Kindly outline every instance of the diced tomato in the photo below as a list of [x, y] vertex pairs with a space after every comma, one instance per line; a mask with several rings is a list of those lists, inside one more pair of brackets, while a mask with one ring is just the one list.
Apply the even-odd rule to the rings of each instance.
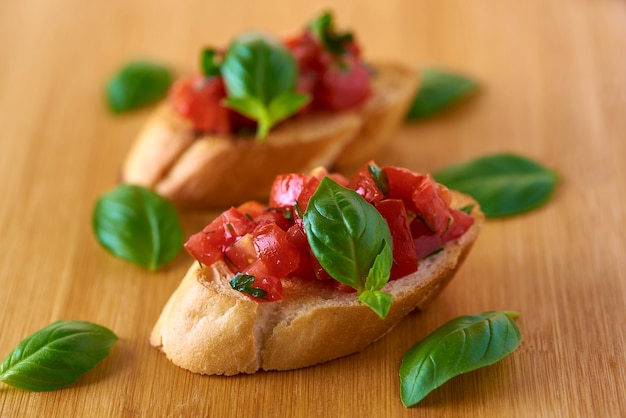
[[320, 183], [320, 178], [316, 177], [310, 177], [304, 185], [302, 190], [297, 199], [298, 206], [302, 212], [306, 211], [307, 206], [309, 201], [311, 197], [315, 192]]
[[256, 250], [253, 243], [251, 233], [247, 233], [241, 237], [235, 242], [225, 249], [223, 253], [226, 260], [234, 266], [234, 271], [241, 272], [248, 268], [248, 266], [254, 262], [257, 258]]
[[[448, 228], [452, 219], [451, 210], [448, 204], [444, 199], [450, 199], [449, 194], [445, 194], [446, 189], [441, 189], [430, 175], [426, 175], [423, 180], [413, 191], [412, 197], [416, 208], [416, 213], [433, 232], [438, 235], [442, 235]], [[440, 190], [444, 190], [444, 195], [440, 194]]]
[[387, 177], [388, 185], [388, 197], [394, 199], [401, 199], [404, 203], [407, 211], [417, 212], [413, 199], [413, 190], [423, 181], [424, 175], [418, 174], [413, 172], [408, 169], [388, 166], [384, 166], [382, 169]]
[[254, 299], [261, 302], [268, 301], [274, 301], [282, 299], [283, 292], [282, 283], [279, 277], [272, 276], [268, 271], [267, 267], [261, 260], [257, 260], [246, 269], [244, 273], [250, 275], [254, 276], [254, 281], [252, 287], [264, 290], [267, 294], [265, 299], [256, 298], [251, 296]]
[[396, 279], [417, 271], [418, 267], [418, 261], [406, 211], [402, 200], [398, 199], [387, 199], [376, 203], [375, 207], [387, 222], [392, 237], [393, 247], [393, 266], [392, 264], [390, 279]]
[[349, 187], [354, 190], [366, 200], [371, 203], [375, 203], [383, 199], [384, 195], [373, 178], [368, 167], [374, 162], [368, 162], [362, 166], [352, 177], [349, 183]]
[[286, 232], [281, 229], [275, 224], [267, 224], [257, 229], [253, 234], [252, 241], [254, 245], [258, 259], [264, 263], [267, 268], [269, 275], [282, 278], [286, 276], [298, 267], [299, 257], [298, 249], [294, 245], [290, 243]]
[[463, 235], [474, 223], [474, 219], [471, 215], [456, 209], [452, 209], [451, 213], [453, 220], [450, 226], [447, 231], [443, 234], [442, 238], [444, 242], [448, 242], [456, 239]]
[[253, 219], [265, 212], [266, 206], [257, 201], [251, 201], [247, 201], [237, 207], [238, 210], [250, 219]]
[[225, 86], [222, 77], [218, 76], [207, 78], [199, 74], [179, 79], [171, 88], [169, 94], [169, 99], [172, 106], [180, 115], [191, 121], [195, 129], [199, 131], [215, 133], [216, 134], [225, 135], [231, 132], [230, 110], [222, 105], [222, 101], [226, 96]]
[[370, 80], [371, 76], [368, 68], [360, 61], [354, 57], [350, 56], [342, 56], [340, 59], [327, 67], [319, 81], [315, 91], [314, 104], [331, 111], [340, 111], [354, 108], [361, 105], [368, 99], [371, 94]]
[[276, 177], [270, 190], [269, 203], [269, 207], [276, 208], [282, 208], [293, 207], [301, 193], [305, 185], [311, 177], [304, 174], [283, 174]]
[[254, 225], [252, 221], [235, 208], [231, 208], [224, 212], [200, 232], [192, 235], [184, 245], [185, 249], [194, 257], [203, 264], [209, 265], [223, 258], [223, 252], [239, 237], [250, 231]]

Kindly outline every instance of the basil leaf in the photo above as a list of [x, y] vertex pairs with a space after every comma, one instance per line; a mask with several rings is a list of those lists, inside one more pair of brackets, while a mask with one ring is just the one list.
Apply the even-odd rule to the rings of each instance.
[[251, 275], [241, 273], [237, 273], [229, 283], [231, 287], [235, 290], [242, 292], [261, 299], [268, 300], [266, 291], [259, 288], [253, 287], [255, 277]]
[[221, 71], [220, 64], [215, 50], [210, 48], [205, 48], [202, 52], [200, 61], [202, 71], [205, 77], [211, 77], [220, 75]]
[[430, 117], [436, 115], [475, 93], [478, 89], [478, 85], [474, 80], [455, 74], [434, 69], [422, 69], [421, 74], [422, 81], [420, 87], [406, 116], [408, 121]]
[[558, 179], [558, 174], [530, 160], [520, 156], [505, 153], [483, 157], [467, 162], [448, 167], [434, 174], [435, 180], [450, 188], [466, 193], [474, 197], [480, 204], [482, 210], [487, 217], [498, 217], [512, 215], [532, 210], [546, 203], [555, 190]]
[[364, 290], [359, 296], [359, 300], [366, 305], [372, 309], [381, 319], [384, 319], [387, 315], [393, 302], [392, 297], [389, 293], [384, 292], [377, 290]]
[[93, 229], [100, 244], [107, 250], [119, 258], [138, 264], [151, 270], [155, 270], [162, 265], [174, 258], [182, 247], [183, 239], [183, 232], [176, 209], [170, 202], [157, 194], [140, 186], [130, 185], [122, 185], [99, 198], [95, 206], [93, 214]]
[[309, 24], [309, 29], [314, 36], [320, 41], [325, 50], [335, 54], [342, 54], [346, 52], [347, 48], [347, 44], [353, 40], [353, 35], [349, 32], [339, 33], [335, 31], [333, 17], [330, 12], [325, 12], [318, 18]]
[[263, 139], [275, 123], [295, 113], [308, 101], [295, 92], [298, 74], [295, 60], [291, 53], [277, 40], [266, 35], [252, 32], [240, 36], [230, 45], [221, 69], [227, 87], [228, 97], [226, 104], [236, 110], [258, 121], [257, 137]]
[[[325, 270], [336, 280], [357, 290], [359, 295], [366, 291], [376, 291], [381, 289], [389, 279], [392, 260], [392, 240], [387, 223], [376, 209], [354, 191], [341, 186], [329, 178], [324, 176], [317, 189], [310, 199], [303, 219], [308, 241], [313, 253]], [[367, 304], [373, 299], [367, 294], [362, 301]]]
[[521, 334], [514, 320], [519, 314], [512, 312], [498, 312], [494, 311], [478, 315], [469, 315], [456, 318], [445, 324], [408, 350], [404, 355], [400, 369], [400, 385], [401, 399], [406, 408], [415, 405], [433, 390], [455, 376], [495, 363], [515, 351], [521, 343]]
[[106, 91], [108, 103], [110, 108], [113, 112], [120, 113], [128, 111], [157, 101], [165, 96], [172, 82], [172, 77], [168, 68], [157, 64], [145, 61], [135, 61], [127, 64], [123, 67], [108, 81]]
[[85, 321], [57, 321], [25, 338], [18, 345], [6, 358], [0, 366], [0, 381], [17, 388], [32, 391], [49, 391], [73, 383], [82, 375], [91, 369], [108, 355], [110, 348], [118, 339], [116, 335], [105, 327]]

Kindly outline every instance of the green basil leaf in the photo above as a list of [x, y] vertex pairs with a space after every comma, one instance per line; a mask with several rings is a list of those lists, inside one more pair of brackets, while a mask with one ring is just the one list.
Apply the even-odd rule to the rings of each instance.
[[268, 109], [271, 121], [274, 124], [287, 118], [295, 113], [306, 104], [310, 102], [310, 96], [290, 91], [288, 92], [284, 92], [273, 98], [269, 105], [269, 109]]
[[272, 124], [268, 108], [257, 98], [249, 96], [243, 96], [241, 97], [228, 97], [223, 100], [224, 104], [237, 112], [257, 121], [258, 125], [257, 135], [260, 139], [264, 139], [269, 131]]
[[554, 192], [559, 177], [554, 171], [547, 169], [532, 161], [520, 156], [505, 153], [483, 157], [467, 162], [448, 167], [434, 174], [436, 181], [448, 187], [472, 195], [480, 204], [482, 210], [487, 217], [498, 217], [512, 215], [532, 210], [546, 203]]
[[255, 277], [251, 275], [241, 273], [237, 273], [229, 283], [231, 287], [235, 290], [242, 292], [261, 299], [267, 300], [267, 292], [264, 290], [259, 288], [253, 287]]
[[82, 375], [91, 369], [107, 356], [111, 347], [118, 339], [116, 335], [105, 327], [85, 321], [57, 321], [25, 338], [18, 345], [6, 358], [0, 366], [0, 381], [17, 388], [32, 391], [50, 391], [73, 383]]
[[456, 318], [443, 325], [405, 353], [400, 369], [400, 385], [401, 399], [406, 408], [415, 405], [433, 390], [455, 376], [495, 363], [515, 351], [521, 343], [521, 334], [514, 320], [519, 314], [512, 312], [498, 312], [494, 311], [478, 315], [469, 315]]
[[377, 210], [354, 191], [341, 186], [326, 176], [311, 197], [303, 218], [308, 241], [315, 256], [326, 271], [336, 280], [357, 290], [359, 295], [366, 291], [379, 290], [388, 281], [392, 255], [392, 240], [388, 225]]
[[359, 295], [359, 300], [366, 305], [372, 309], [380, 318], [384, 319], [387, 315], [393, 302], [392, 297], [389, 293], [384, 292], [377, 290], [366, 290]]
[[320, 41], [325, 50], [335, 54], [342, 54], [346, 52], [347, 48], [347, 44], [353, 40], [353, 35], [349, 32], [339, 33], [335, 30], [333, 17], [330, 12], [326, 12], [309, 24], [309, 29], [314, 36]]
[[206, 48], [202, 50], [200, 62], [202, 71], [205, 77], [211, 77], [220, 75], [221, 71], [221, 67], [215, 50], [210, 48]]
[[436, 115], [475, 93], [478, 89], [478, 84], [474, 80], [455, 74], [434, 69], [423, 69], [421, 72], [421, 85], [405, 118], [410, 121], [430, 117]]
[[172, 76], [168, 68], [157, 64], [145, 61], [135, 61], [127, 64], [123, 67], [108, 81], [106, 90], [108, 102], [111, 110], [117, 113], [129, 111], [157, 101], [165, 96], [172, 82]]
[[[257, 137], [263, 139], [275, 123], [295, 113], [307, 102], [295, 93], [298, 75], [296, 62], [291, 53], [275, 38], [259, 33], [250, 32], [240, 36], [230, 45], [221, 69], [227, 87], [228, 95], [227, 104], [240, 112], [240, 107], [235, 107], [235, 103], [240, 106], [254, 98], [254, 111], [244, 114], [258, 121]], [[284, 105], [285, 99], [279, 97], [289, 92], [293, 97], [288, 100], [289, 106]], [[255, 108], [259, 105], [265, 108], [264, 113]], [[274, 109], [270, 109], [271, 105], [275, 100]]]
[[155, 270], [175, 257], [182, 247], [183, 239], [183, 233], [178, 214], [174, 206], [167, 200], [155, 193], [142, 187], [133, 185], [121, 185], [112, 191], [100, 197], [95, 206], [93, 214], [93, 229], [98, 240], [103, 247], [117, 257], [138, 264], [151, 270]]

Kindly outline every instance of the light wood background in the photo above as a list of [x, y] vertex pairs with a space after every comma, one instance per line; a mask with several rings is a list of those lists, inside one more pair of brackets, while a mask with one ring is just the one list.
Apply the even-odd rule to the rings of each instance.
[[[200, 46], [225, 43], [242, 29], [258, 28], [286, 35], [332, 4], [321, 1], [163, 1], [0, 0], [0, 358], [4, 358], [24, 337], [58, 319], [89, 320], [111, 328], [121, 338], [106, 359], [72, 386], [48, 393], [28, 393], [0, 384], [0, 415], [64, 417], [127, 416], [294, 416], [583, 417], [626, 417], [626, 2], [619, 0], [442, 0], [332, 1], [338, 22], [356, 31], [368, 57], [397, 59], [416, 66], [436, 66], [473, 76], [483, 85], [481, 95], [439, 118], [404, 127], [377, 160], [426, 172], [454, 163], [500, 151], [518, 152], [560, 172], [561, 181], [553, 200], [540, 210], [521, 216], [489, 221], [462, 271], [426, 313], [413, 313], [386, 337], [359, 354], [305, 370], [230, 377], [201, 377], [177, 368], [148, 344], [148, 334], [162, 307], [192, 260], [184, 254], [155, 275], [114, 258], [99, 247], [91, 231], [91, 213], [96, 198], [116, 185], [120, 163], [150, 110], [114, 117], [105, 106], [102, 92], [107, 78], [129, 59], [148, 58], [183, 69], [195, 66]], [[453, 379], [412, 409], [404, 409], [399, 398], [398, 368], [403, 353], [417, 341], [452, 317], [496, 309], [517, 310], [524, 340], [519, 350], [498, 364]], [[183, 216], [188, 235], [201, 227], [214, 214], [200, 213]]]

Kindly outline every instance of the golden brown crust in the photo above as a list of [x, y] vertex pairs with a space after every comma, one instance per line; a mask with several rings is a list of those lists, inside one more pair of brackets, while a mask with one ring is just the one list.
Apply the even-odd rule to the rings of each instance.
[[[285, 370], [306, 367], [360, 351], [385, 334], [413, 309], [423, 309], [441, 292], [465, 259], [480, 231], [484, 218], [476, 203], [472, 213], [475, 219], [474, 225], [458, 240], [447, 244], [442, 251], [421, 261], [417, 273], [389, 282], [383, 290], [392, 294], [394, 302], [385, 320], [381, 320], [372, 310], [360, 303], [355, 293], [342, 293], [315, 282], [306, 282], [295, 279], [283, 281], [284, 293], [282, 301], [268, 303], [257, 303], [229, 288], [228, 280], [232, 275], [222, 262], [202, 269], [195, 263], [167, 304], [152, 332], [151, 344], [160, 347], [174, 364], [197, 373], [220, 374], [252, 373], [258, 370]], [[467, 196], [453, 192], [455, 208], [475, 202]], [[237, 354], [231, 354], [233, 340], [237, 342]]]
[[343, 168], [353, 164], [360, 164], [374, 157], [375, 152], [392, 137], [392, 133], [400, 124], [417, 86], [417, 71], [395, 64], [377, 64], [373, 96], [362, 109], [344, 112], [316, 112], [283, 123], [271, 132], [262, 144], [252, 138], [203, 136], [196, 138], [189, 123], [175, 113], [167, 103], [163, 104], [148, 122], [131, 149], [122, 167], [122, 181], [154, 189], [181, 207], [220, 208], [239, 204], [246, 200], [264, 198], [277, 174], [308, 171], [317, 166], [331, 167], [338, 159]]

